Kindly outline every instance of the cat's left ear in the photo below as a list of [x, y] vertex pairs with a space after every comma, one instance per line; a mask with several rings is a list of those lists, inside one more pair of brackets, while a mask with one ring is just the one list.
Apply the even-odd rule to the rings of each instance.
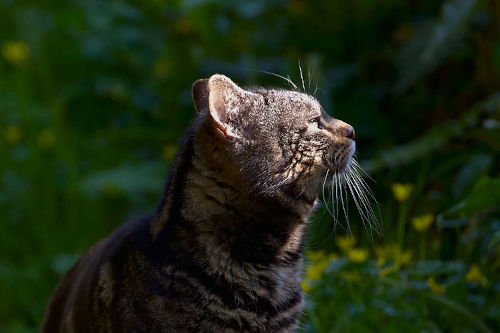
[[208, 85], [209, 79], [200, 79], [196, 81], [195, 81], [192, 87], [192, 96], [195, 108], [197, 112], [198, 113], [202, 112], [202, 110], [207, 109], [208, 109], [208, 104], [209, 94]]
[[208, 107], [210, 115], [217, 125], [217, 128], [223, 133], [226, 138], [239, 138], [232, 126], [231, 119], [235, 117], [252, 103], [252, 101], [255, 97], [255, 94], [245, 90], [236, 85], [231, 79], [223, 75], [215, 74], [210, 77], [208, 84], [209, 97], [208, 100]]

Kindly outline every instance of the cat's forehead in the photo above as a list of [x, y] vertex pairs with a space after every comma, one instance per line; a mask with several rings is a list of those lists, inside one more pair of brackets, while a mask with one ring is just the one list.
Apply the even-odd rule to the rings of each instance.
[[317, 99], [312, 96], [302, 92], [286, 90], [270, 90], [271, 94], [273, 95], [274, 99], [278, 101], [284, 105], [288, 105], [307, 109], [312, 110], [321, 110], [321, 106]]

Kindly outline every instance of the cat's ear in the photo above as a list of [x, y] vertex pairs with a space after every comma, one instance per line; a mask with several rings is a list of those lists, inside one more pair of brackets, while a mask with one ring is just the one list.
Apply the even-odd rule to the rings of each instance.
[[255, 94], [244, 90], [238, 86], [231, 80], [227, 76], [216, 74], [210, 77], [208, 84], [209, 95], [208, 102], [209, 103], [208, 108], [211, 116], [215, 121], [220, 131], [228, 138], [233, 138], [238, 137], [231, 126], [230, 121], [232, 117], [239, 113], [253, 96]]
[[208, 109], [208, 104], [209, 94], [208, 85], [209, 79], [200, 79], [196, 81], [195, 81], [192, 87], [192, 96], [195, 108], [198, 114], [199, 113], [204, 109]]

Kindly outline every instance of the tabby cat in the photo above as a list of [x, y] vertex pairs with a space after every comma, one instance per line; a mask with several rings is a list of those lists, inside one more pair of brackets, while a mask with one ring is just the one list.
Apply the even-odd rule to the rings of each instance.
[[225, 76], [219, 74], [195, 82], [192, 91], [197, 116], [188, 130], [177, 155], [161, 202], [156, 212], [150, 216], [125, 224], [110, 236], [94, 245], [67, 273], [57, 287], [48, 303], [42, 332], [292, 332], [297, 330], [304, 300], [300, 284], [303, 266], [304, 231], [317, 201], [317, 194], [328, 174], [341, 174], [348, 168], [355, 148], [353, 127], [341, 121], [329, 117], [315, 98], [302, 92], [277, 89], [251, 88], [242, 89]]

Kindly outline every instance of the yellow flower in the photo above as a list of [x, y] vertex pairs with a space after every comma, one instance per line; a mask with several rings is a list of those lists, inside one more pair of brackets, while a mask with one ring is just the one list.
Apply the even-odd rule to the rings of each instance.
[[323, 251], [307, 251], [306, 254], [309, 259], [310, 264], [306, 266], [306, 273], [304, 279], [301, 284], [303, 289], [307, 294], [312, 288], [312, 282], [320, 279], [331, 261], [337, 259], [338, 255], [334, 253], [327, 254]]
[[411, 261], [412, 257], [412, 251], [401, 251], [399, 245], [394, 243], [395, 244], [388, 244], [385, 246], [380, 246], [375, 249], [375, 254], [377, 258], [377, 263], [380, 268], [385, 265], [387, 261], [392, 260], [394, 264], [395, 269], [399, 269], [402, 266], [408, 265]]
[[172, 161], [173, 160], [178, 149], [179, 148], [175, 145], [171, 144], [167, 144], [163, 149], [163, 153], [162, 154], [164, 159], [168, 161]]
[[429, 228], [434, 220], [434, 215], [432, 214], [426, 214], [424, 215], [418, 216], [413, 218], [412, 220], [412, 224], [413, 226], [417, 231], [422, 233], [429, 229]]
[[354, 249], [356, 248], [348, 250], [347, 254], [349, 258], [352, 262], [360, 263], [365, 261], [368, 259], [369, 255], [369, 254], [368, 250], [359, 248], [360, 249]]
[[17, 143], [21, 138], [22, 136], [21, 130], [18, 126], [12, 125], [14, 126], [10, 126], [5, 130], [4, 137], [7, 142], [13, 144]]
[[11, 41], [4, 44], [1, 49], [4, 57], [8, 62], [14, 65], [18, 65], [28, 60], [30, 54], [30, 50], [28, 44], [22, 41]]
[[352, 236], [337, 236], [335, 239], [335, 243], [336, 243], [338, 247], [344, 251], [346, 251], [354, 247], [356, 243], [356, 238]]
[[307, 293], [309, 293], [312, 289], [311, 285], [306, 281], [305, 280], [300, 283], [304, 292]]
[[323, 261], [318, 263], [309, 265], [306, 270], [306, 278], [309, 280], [315, 281], [320, 279], [324, 271], [328, 265], [328, 261]]
[[48, 148], [54, 144], [55, 140], [55, 136], [52, 130], [50, 129], [43, 129], [38, 135], [37, 139], [37, 143], [40, 148]]
[[432, 293], [440, 295], [445, 293], [445, 286], [442, 285], [435, 281], [434, 278], [430, 277], [427, 279], [427, 283]]
[[337, 255], [333, 253], [327, 256], [324, 251], [307, 251], [307, 255], [311, 263], [306, 267], [306, 279], [311, 280], [319, 280], [321, 277], [324, 271], [328, 266], [331, 260], [335, 260], [337, 257]]
[[377, 266], [380, 267], [384, 266], [386, 262], [387, 259], [383, 257], [377, 257]]
[[409, 264], [411, 262], [412, 256], [412, 252], [410, 251], [402, 251], [398, 250], [395, 254], [394, 257], [395, 265], [398, 267], [404, 266]]
[[468, 282], [483, 282], [486, 280], [485, 279], [480, 270], [478, 266], [479, 265], [473, 264], [468, 272], [465, 277], [465, 280]]
[[380, 267], [384, 266], [387, 261], [389, 258], [389, 256], [387, 252], [386, 247], [381, 246], [377, 246], [375, 249], [375, 254], [377, 261], [377, 265]]
[[414, 185], [410, 184], [394, 183], [392, 185], [392, 190], [395, 197], [398, 202], [403, 202], [407, 200], [410, 196]]
[[318, 262], [325, 259], [326, 255], [325, 252], [321, 250], [317, 251], [307, 251], [306, 254], [308, 258], [311, 262]]

